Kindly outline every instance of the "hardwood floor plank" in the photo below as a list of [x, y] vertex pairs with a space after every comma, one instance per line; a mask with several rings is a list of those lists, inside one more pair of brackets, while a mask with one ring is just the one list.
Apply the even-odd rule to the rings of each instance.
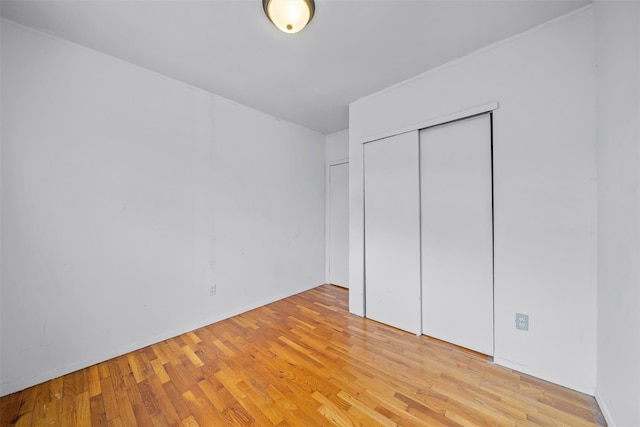
[[101, 394], [101, 387], [100, 374], [98, 365], [94, 365], [89, 368], [89, 396], [90, 398], [98, 396]]
[[106, 378], [110, 376], [110, 372], [108, 368], [108, 361], [97, 364], [98, 367], [100, 379], [102, 379]]
[[27, 427], [32, 426], [32, 424], [33, 412], [29, 412], [20, 415], [15, 419], [15, 423], [13, 425], [17, 427]]
[[151, 415], [159, 413], [158, 405], [156, 395], [153, 389], [148, 380], [145, 380], [138, 383], [137, 387], [141, 397], [142, 403], [147, 413]]
[[179, 417], [183, 420], [188, 418], [192, 415], [185, 403], [173, 382], [163, 384], [163, 387], [166, 393], [168, 399]]
[[135, 353], [130, 353], [126, 355], [130, 367], [136, 382], [139, 383], [145, 380], [146, 376], [144, 368], [142, 364], [138, 352], [133, 352]]
[[132, 403], [129, 399], [129, 395], [126, 388], [120, 388], [115, 391], [116, 397], [117, 407], [119, 411], [120, 417], [120, 421], [125, 425], [137, 425], [136, 420], [132, 405]]
[[20, 417], [20, 408], [21, 404], [20, 391], [16, 397], [12, 399], [12, 401], [4, 404], [0, 407], [1, 411], [0, 418], [0, 422], [4, 425], [8, 425], [17, 421]]
[[[358, 398], [351, 395], [343, 390], [338, 393], [338, 396], [350, 405], [349, 411], [355, 409], [373, 422], [365, 422], [364, 425], [374, 425], [374, 423], [385, 427], [393, 427], [397, 424], [385, 417], [374, 409], [361, 402]], [[359, 420], [363, 417], [357, 416]]]
[[182, 426], [185, 427], [199, 427], [199, 425], [193, 416], [190, 416], [182, 420]]
[[76, 426], [83, 426], [91, 427], [91, 409], [90, 404], [89, 395], [88, 391], [85, 391], [80, 394], [76, 396]]
[[[36, 424], [40, 420], [46, 419], [49, 389], [47, 382], [36, 386], [36, 395], [34, 404], [33, 419], [33, 423]], [[76, 401], [75, 388], [75, 376], [73, 373], [71, 374], [74, 387], [72, 392], [74, 401], [73, 405], [74, 409], [77, 407], [75, 401]]]
[[186, 345], [182, 348], [182, 349], [184, 353], [192, 364], [197, 367], [201, 367], [204, 365], [203, 363], [190, 346]]
[[[260, 412], [261, 416], [265, 418], [260, 425], [277, 425], [281, 423], [285, 420], [285, 416], [274, 403], [273, 400], [266, 391], [266, 386], [256, 384], [256, 383], [251, 376], [246, 376], [241, 383], [243, 391], [253, 406]], [[260, 419], [256, 418], [258, 421], [262, 421]], [[248, 411], [250, 409], [245, 406]]]
[[115, 392], [112, 383], [109, 377], [100, 379], [101, 387], [101, 394], [103, 399], [103, 403], [107, 420], [108, 421], [112, 420], [120, 416], [118, 405]]
[[[18, 415], [21, 416], [24, 414], [31, 413], [34, 409], [36, 394], [36, 387], [32, 387], [25, 389], [22, 393], [18, 393], [18, 396], [20, 396], [20, 405]], [[1, 409], [4, 415], [4, 412], [1, 407], [0, 411]]]
[[[223, 415], [224, 411], [218, 411], [196, 390], [192, 391], [187, 391], [183, 393], [182, 398], [192, 414], [192, 418], [198, 423], [195, 425], [228, 425]], [[185, 418], [189, 420], [190, 416]]]
[[135, 420], [135, 425], [145, 427], [153, 427], [153, 423], [148, 412], [147, 412], [146, 408], [142, 402], [137, 402], [132, 405], [132, 409], [134, 414]]
[[419, 337], [348, 313], [348, 290], [325, 285], [211, 325], [0, 398], [0, 426], [83, 425], [119, 427], [138, 426], [357, 426], [566, 426], [604, 426], [603, 417], [594, 398], [488, 362], [487, 357], [426, 336]]
[[64, 417], [67, 414], [75, 414], [76, 408], [76, 404], [75, 381], [72, 375], [67, 375], [63, 377], [63, 385], [62, 408], [62, 413]]
[[103, 402], [103, 397], [100, 395], [96, 395], [98, 396], [90, 397], [90, 404], [91, 424], [93, 427], [98, 426], [107, 427], [107, 420], [106, 411]]
[[163, 384], [170, 381], [170, 378], [167, 373], [160, 359], [159, 358], [151, 361], [151, 364], [154, 371], [159, 381]]
[[108, 421], [108, 427], [124, 427], [124, 425], [120, 418], [118, 417]]
[[158, 399], [158, 406], [165, 419], [166, 419], [169, 425], [178, 425], [181, 423], [181, 419], [178, 414], [173, 404], [166, 394], [164, 396]]

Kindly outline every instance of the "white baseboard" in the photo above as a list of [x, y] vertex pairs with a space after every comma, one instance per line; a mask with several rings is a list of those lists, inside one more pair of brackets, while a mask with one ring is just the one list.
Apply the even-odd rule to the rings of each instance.
[[605, 400], [596, 388], [595, 397], [596, 401], [598, 404], [608, 426], [609, 427], [617, 427], [614, 421], [610, 411], [607, 405]]
[[595, 387], [591, 387], [583, 385], [567, 382], [566, 379], [551, 376], [544, 372], [537, 371], [528, 367], [516, 363], [508, 360], [497, 357], [494, 357], [494, 363], [501, 366], [547, 381], [591, 396], [594, 396], [595, 392]]

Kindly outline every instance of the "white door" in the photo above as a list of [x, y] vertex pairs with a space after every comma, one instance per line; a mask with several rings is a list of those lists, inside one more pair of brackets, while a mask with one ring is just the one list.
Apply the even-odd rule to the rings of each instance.
[[329, 166], [329, 217], [328, 225], [329, 231], [329, 240], [328, 245], [329, 249], [328, 260], [329, 283], [348, 288], [349, 284], [349, 210], [349, 167], [348, 163], [342, 163]]
[[479, 116], [427, 129], [420, 131], [422, 256], [422, 330], [424, 334], [489, 355], [493, 355], [493, 235], [492, 202], [491, 120], [489, 114]]
[[420, 278], [419, 151], [418, 130], [364, 144], [365, 230], [365, 307], [366, 317], [416, 334], [420, 333]]

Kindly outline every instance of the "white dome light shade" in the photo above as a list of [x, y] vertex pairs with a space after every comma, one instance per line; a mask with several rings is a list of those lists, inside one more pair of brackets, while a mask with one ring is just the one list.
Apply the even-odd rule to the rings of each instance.
[[313, 17], [315, 6], [313, 0], [263, 0], [263, 7], [268, 18], [282, 31], [286, 33], [296, 33], [303, 29], [310, 21]]

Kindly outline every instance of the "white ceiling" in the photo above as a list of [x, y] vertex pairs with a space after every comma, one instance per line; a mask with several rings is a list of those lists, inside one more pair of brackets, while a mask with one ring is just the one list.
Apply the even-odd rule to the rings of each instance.
[[308, 27], [298, 34], [282, 34], [265, 17], [260, 0], [36, 0], [2, 0], [0, 7], [3, 17], [44, 31], [182, 81], [325, 134], [348, 128], [348, 103], [505, 38], [588, 4], [589, 0], [374, 0], [316, 0], [316, 14]]

